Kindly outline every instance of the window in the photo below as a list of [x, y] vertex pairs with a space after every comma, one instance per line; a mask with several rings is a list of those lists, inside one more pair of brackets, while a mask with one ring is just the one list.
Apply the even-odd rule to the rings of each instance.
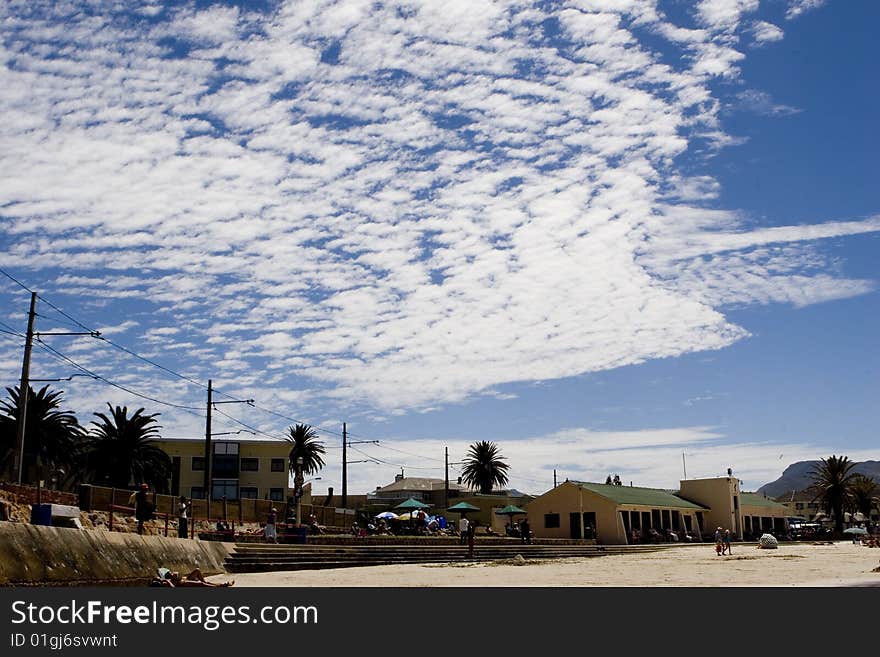
[[259, 471], [259, 458], [242, 457], [240, 463], [240, 467], [241, 471], [254, 472]]
[[219, 478], [225, 478], [229, 479], [238, 477], [239, 471], [239, 458], [238, 460], [239, 447], [238, 443], [219, 442], [213, 444], [212, 476]]
[[238, 485], [237, 480], [224, 480], [214, 480], [212, 486], [212, 500], [220, 500], [225, 497], [228, 500], [238, 500]]
[[544, 527], [549, 529], [550, 528], [560, 528], [560, 515], [557, 513], [550, 513], [544, 515]]
[[239, 495], [240, 499], [257, 499], [258, 495], [258, 489], [255, 487], [241, 487], [239, 490]]
[[285, 458], [271, 458], [271, 472], [285, 472]]
[[198, 486], [200, 487], [191, 487], [190, 492], [190, 499], [205, 499], [205, 494], [204, 487]]
[[284, 501], [284, 488], [270, 488], [270, 500], [275, 501]]
[[192, 471], [205, 471], [205, 457], [192, 457], [192, 468], [191, 466]]

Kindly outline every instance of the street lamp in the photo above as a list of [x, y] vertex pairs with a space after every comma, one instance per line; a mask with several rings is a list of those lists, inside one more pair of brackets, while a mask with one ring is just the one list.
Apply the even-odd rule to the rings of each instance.
[[302, 490], [304, 482], [303, 473], [303, 457], [299, 455], [296, 460], [294, 483], [294, 494], [296, 502], [296, 521], [298, 525], [302, 525], [301, 516], [301, 502]]

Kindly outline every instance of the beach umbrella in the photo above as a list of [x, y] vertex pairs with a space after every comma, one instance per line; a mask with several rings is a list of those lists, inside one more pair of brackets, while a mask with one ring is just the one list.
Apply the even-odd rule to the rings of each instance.
[[410, 498], [393, 508], [407, 511], [406, 510], [410, 511], [430, 508], [430, 505], [422, 502], [413, 498]]
[[460, 502], [450, 507], [447, 508], [447, 512], [452, 512], [460, 514], [465, 515], [469, 512], [478, 512], [482, 510], [478, 507], [473, 505], [466, 502]]
[[395, 519], [399, 519], [399, 516], [393, 512], [389, 511], [385, 511], [376, 515], [375, 518], [380, 519], [390, 520]]
[[508, 521], [512, 524], [514, 515], [523, 515], [527, 513], [526, 511], [517, 506], [513, 505], [509, 505], [495, 511], [496, 515], [503, 515], [508, 516]]
[[851, 527], [844, 530], [843, 533], [852, 535], [856, 534], [861, 535], [867, 534], [868, 532], [865, 528], [861, 527]]

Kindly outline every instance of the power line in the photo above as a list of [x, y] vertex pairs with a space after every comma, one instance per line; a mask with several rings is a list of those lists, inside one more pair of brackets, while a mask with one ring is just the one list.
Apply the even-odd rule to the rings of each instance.
[[131, 389], [108, 379], [96, 373], [81, 365], [44, 342], [38, 338], [37, 343], [42, 349], [46, 350], [91, 377], [135, 396], [164, 405], [188, 411], [195, 411], [202, 410], [197, 408], [173, 403], [158, 399]]

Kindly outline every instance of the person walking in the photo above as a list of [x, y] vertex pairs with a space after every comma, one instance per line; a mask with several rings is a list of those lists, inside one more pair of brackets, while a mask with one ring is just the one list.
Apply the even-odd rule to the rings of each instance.
[[731, 539], [731, 533], [729, 529], [726, 529], [724, 533], [723, 540], [724, 546], [723, 553], [732, 554]]
[[460, 545], [464, 545], [467, 541], [468, 532], [470, 525], [470, 523], [466, 517], [462, 515], [459, 521], [459, 525]]
[[178, 510], [178, 538], [188, 538], [189, 536], [188, 517], [191, 506], [191, 502], [189, 502], [185, 496], [181, 495], [179, 499]]
[[277, 538], [277, 531], [276, 527], [277, 515], [277, 509], [272, 506], [267, 516], [267, 521], [264, 530], [264, 535], [267, 542], [278, 543]]
[[521, 542], [531, 544], [531, 532], [529, 523], [528, 518], [524, 518], [520, 523], [520, 528]]
[[716, 530], [714, 536], [716, 555], [720, 556], [723, 552], [723, 536], [722, 529], [719, 525]]

